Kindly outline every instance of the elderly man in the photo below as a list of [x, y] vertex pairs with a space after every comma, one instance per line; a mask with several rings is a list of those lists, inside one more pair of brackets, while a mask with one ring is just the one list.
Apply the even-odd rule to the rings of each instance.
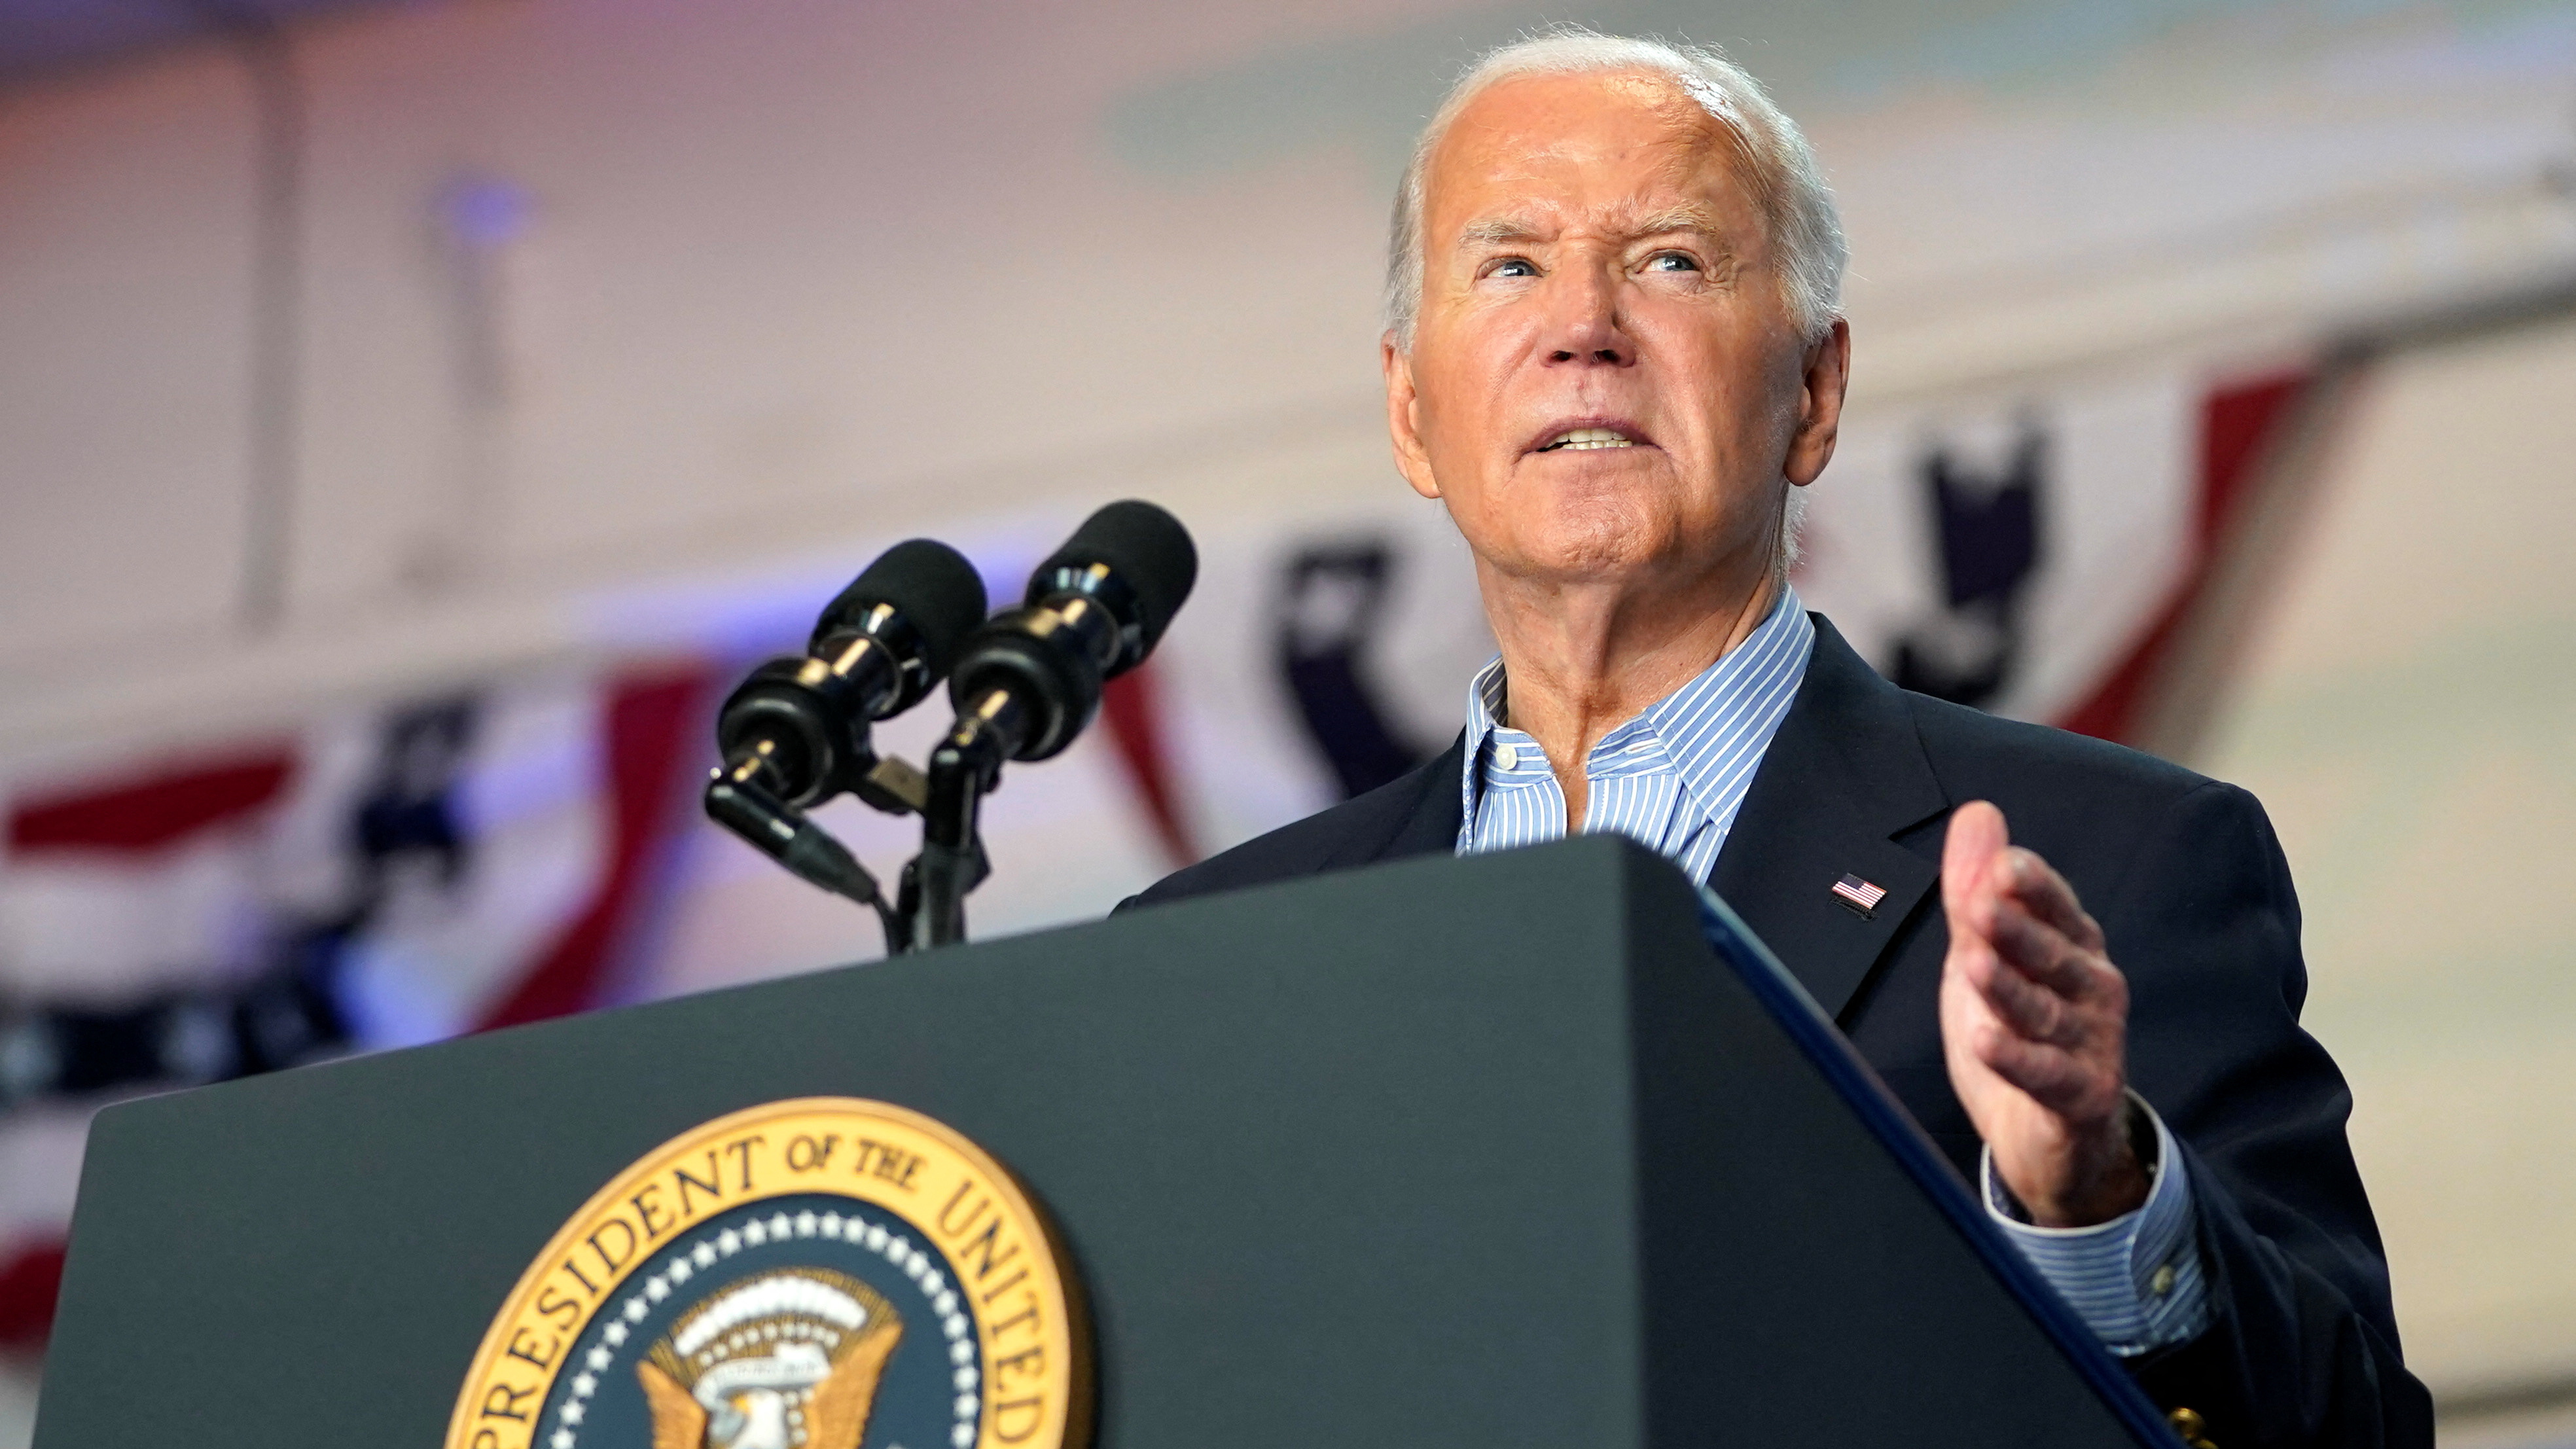
[[[2382, 1250], [2342, 1131], [2350, 1099], [2334, 1065], [2296, 1022], [2304, 991], [2298, 911], [2278, 844], [2250, 796], [2143, 755], [1906, 694], [1881, 681], [1787, 585], [1799, 495], [1833, 454], [1851, 349], [1836, 303], [1845, 251], [1834, 207], [1803, 138], [1749, 77], [1714, 53], [1561, 32], [1496, 51], [1459, 82], [1424, 132], [1397, 201], [1383, 365], [1396, 463], [1415, 491], [1444, 503], [1470, 547], [1501, 657], [1472, 682], [1461, 741], [1412, 776], [1179, 873], [1143, 895], [1145, 903], [1431, 851], [1482, 852], [1593, 830], [1629, 833], [1714, 887], [1768, 940], [1985, 1197], [1996, 1221], [2165, 1407], [2192, 1410], [2215, 1444], [2430, 1444], [2430, 1402], [2400, 1361]], [[1850, 910], [1832, 888], [1851, 875], [1887, 890], [1873, 911]]]

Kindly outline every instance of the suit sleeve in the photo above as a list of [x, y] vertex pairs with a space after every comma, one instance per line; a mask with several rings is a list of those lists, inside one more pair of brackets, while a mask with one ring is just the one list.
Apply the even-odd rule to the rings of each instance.
[[2299, 945], [2300, 913], [2282, 851], [2261, 806], [2245, 791], [2212, 781], [2177, 799], [2143, 837], [2102, 921], [2114, 958], [2131, 980], [2129, 1063], [2133, 1085], [2172, 1129], [2194, 1185], [2194, 1225], [2214, 1310], [2207, 1330], [2185, 1343], [2130, 1362], [2159, 1404], [2197, 1410], [2219, 1449], [2255, 1446], [2431, 1446], [2431, 1399], [2402, 1365], [2383, 1248], [2344, 1132], [2352, 1097], [2336, 1065], [2298, 1022], [2308, 983]]

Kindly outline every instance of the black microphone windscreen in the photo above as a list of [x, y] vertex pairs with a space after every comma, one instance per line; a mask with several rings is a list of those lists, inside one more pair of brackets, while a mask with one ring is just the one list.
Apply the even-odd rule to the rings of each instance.
[[1091, 515], [1060, 550], [1039, 566], [1032, 578], [1030, 603], [1036, 603], [1046, 581], [1058, 568], [1104, 566], [1135, 595], [1144, 649], [1150, 651], [1191, 592], [1197, 569], [1196, 549], [1185, 527], [1166, 510], [1145, 501], [1127, 500], [1108, 504]]
[[981, 575], [959, 551], [935, 540], [913, 539], [895, 545], [870, 564], [822, 613], [813, 636], [817, 643], [827, 634], [855, 626], [868, 611], [881, 604], [893, 607], [920, 637], [931, 678], [944, 677], [952, 666], [961, 642], [987, 615], [987, 598]]

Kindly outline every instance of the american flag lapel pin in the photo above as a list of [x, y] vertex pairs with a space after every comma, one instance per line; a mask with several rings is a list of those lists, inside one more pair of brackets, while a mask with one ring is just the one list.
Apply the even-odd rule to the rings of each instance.
[[1832, 894], [1848, 908], [1864, 918], [1872, 917], [1875, 907], [1887, 894], [1886, 889], [1847, 872], [1831, 888]]

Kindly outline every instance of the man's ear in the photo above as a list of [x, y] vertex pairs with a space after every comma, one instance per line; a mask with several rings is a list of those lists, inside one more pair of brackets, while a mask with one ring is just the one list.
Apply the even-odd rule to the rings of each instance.
[[1819, 477], [1833, 454], [1838, 435], [1840, 415], [1847, 390], [1850, 347], [1848, 324], [1836, 317], [1827, 333], [1810, 346], [1803, 359], [1799, 419], [1783, 467], [1790, 483], [1803, 486]]
[[1441, 493], [1419, 434], [1419, 402], [1409, 353], [1399, 346], [1396, 334], [1391, 328], [1381, 338], [1382, 367], [1385, 379], [1390, 436], [1396, 465], [1411, 487], [1426, 499], [1438, 499]]

